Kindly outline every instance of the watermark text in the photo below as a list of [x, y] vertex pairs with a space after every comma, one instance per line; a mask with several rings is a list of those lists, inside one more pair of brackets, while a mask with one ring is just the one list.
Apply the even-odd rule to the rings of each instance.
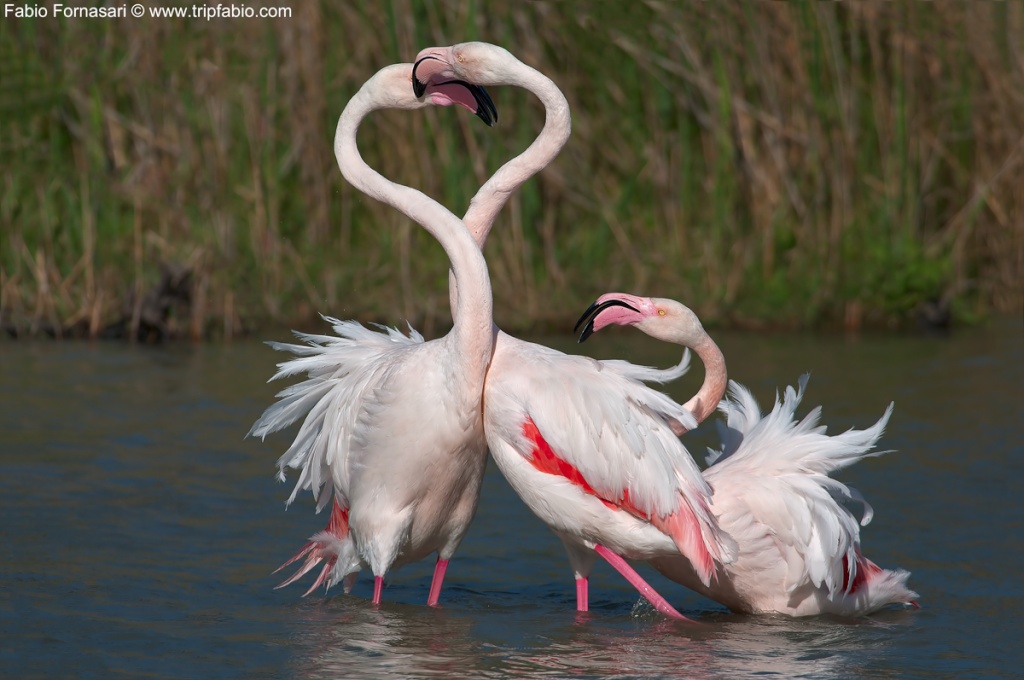
[[264, 6], [254, 7], [243, 4], [224, 4], [208, 5], [204, 4], [182, 5], [153, 5], [140, 3], [97, 6], [82, 6], [62, 3], [42, 4], [30, 4], [4, 3], [2, 15], [6, 18], [23, 18], [108, 19], [131, 18], [174, 18], [211, 20], [215, 19], [292, 18], [292, 8], [287, 6]]

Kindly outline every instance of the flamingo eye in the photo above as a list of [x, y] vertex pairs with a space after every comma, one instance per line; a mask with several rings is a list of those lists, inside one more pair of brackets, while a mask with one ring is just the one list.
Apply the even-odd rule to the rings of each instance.
[[664, 316], [666, 315], [666, 311], [663, 309], [659, 309], [658, 311], [658, 315], [660, 316]]
[[461, 54], [456, 55], [456, 60], [460, 63], [464, 63], [465, 61], [465, 57]]

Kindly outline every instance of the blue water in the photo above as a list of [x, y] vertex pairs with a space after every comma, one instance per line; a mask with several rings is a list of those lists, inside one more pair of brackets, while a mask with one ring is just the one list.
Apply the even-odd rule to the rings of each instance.
[[[875, 508], [876, 518], [863, 532], [864, 553], [882, 566], [907, 568], [923, 607], [915, 611], [890, 610], [859, 620], [738, 616], [641, 566], [640, 571], [682, 612], [704, 624], [698, 627], [668, 621], [652, 610], [609, 567], [599, 564], [591, 580], [592, 612], [575, 613], [573, 580], [559, 542], [524, 508], [491, 465], [476, 520], [448, 572], [440, 609], [424, 607], [433, 564], [428, 560], [393, 573], [380, 609], [370, 605], [371, 578], [363, 576], [351, 595], [318, 592], [303, 599], [301, 584], [274, 591], [281, 577], [270, 573], [326, 522], [303, 496], [286, 512], [283, 504], [291, 487], [274, 482], [274, 461], [288, 443], [284, 436], [261, 442], [242, 438], [278, 387], [264, 384], [280, 356], [256, 342], [217, 346], [132, 347], [116, 344], [0, 343], [0, 674], [4, 677], [258, 678], [269, 677], [745, 677], [1019, 677], [1023, 664], [1024, 529], [1021, 418], [1024, 413], [1024, 334], [1018, 321], [941, 337], [720, 334], [732, 377], [748, 385], [766, 407], [777, 389], [811, 371], [806, 407], [822, 403], [829, 431], [868, 426], [895, 400], [897, 408], [880, 446], [895, 452], [860, 463], [839, 476], [862, 491]], [[589, 341], [583, 351], [664, 365], [676, 360], [675, 350], [622, 330]], [[699, 366], [670, 390], [680, 399], [692, 393], [702, 377]], [[691, 435], [690, 450], [700, 459], [713, 434], [706, 426]], [[575, 350], [567, 338], [543, 341]]]

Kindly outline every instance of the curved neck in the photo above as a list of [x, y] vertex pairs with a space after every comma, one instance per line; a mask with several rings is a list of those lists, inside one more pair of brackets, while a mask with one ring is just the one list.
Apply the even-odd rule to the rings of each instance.
[[725, 392], [727, 384], [727, 371], [723, 354], [715, 342], [705, 334], [702, 340], [692, 347], [704, 365], [705, 371], [704, 381], [699, 391], [682, 406], [692, 413], [698, 424], [703, 421], [715, 411]]
[[[539, 98], [545, 109], [545, 124], [540, 134], [527, 149], [501, 166], [479, 190], [472, 199], [463, 221], [478, 245], [482, 249], [499, 212], [516, 189], [553, 161], [569, 138], [571, 131], [571, 120], [568, 102], [554, 82], [535, 69], [515, 60], [511, 67], [511, 74], [505, 84], [523, 87]], [[457, 282], [450, 275], [450, 300], [453, 317], [458, 319], [457, 310], [459, 299]]]
[[541, 132], [528, 148], [499, 168], [479, 190], [473, 198], [463, 220], [478, 244], [482, 248], [499, 212], [515, 189], [552, 162], [569, 138], [571, 131], [571, 122], [568, 102], [555, 83], [538, 71], [517, 61], [513, 77], [507, 83], [527, 89], [539, 98], [545, 109], [545, 125]]
[[492, 351], [493, 298], [487, 267], [480, 249], [458, 218], [438, 203], [417, 190], [390, 181], [368, 166], [360, 155], [356, 142], [356, 133], [363, 118], [373, 110], [390, 107], [401, 107], [398, 101], [376, 93], [371, 78], [349, 102], [339, 119], [335, 139], [335, 153], [343, 175], [354, 186], [365, 194], [397, 209], [418, 223], [437, 239], [450, 259], [452, 273], [465, 292], [459, 302], [452, 335], [465, 353], [459, 366], [473, 373], [479, 372], [481, 381]]

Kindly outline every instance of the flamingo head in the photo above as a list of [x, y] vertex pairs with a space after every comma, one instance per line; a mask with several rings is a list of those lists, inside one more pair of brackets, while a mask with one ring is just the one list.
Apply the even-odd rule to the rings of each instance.
[[574, 330], [585, 324], [578, 341], [583, 342], [592, 334], [609, 325], [632, 325], [647, 334], [658, 339], [690, 347], [696, 347], [707, 335], [695, 313], [687, 307], [676, 301], [663, 298], [642, 297], [621, 293], [607, 293], [598, 298], [579, 319]]
[[514, 59], [509, 53], [501, 48], [483, 43], [464, 43], [446, 48], [428, 48], [418, 53], [413, 67], [411, 80], [414, 93], [418, 99], [428, 95], [434, 104], [444, 106], [456, 104], [466, 108], [474, 113], [490, 127], [498, 120], [497, 111], [489, 95], [481, 83], [494, 81], [478, 72], [464, 73], [462, 66], [467, 60], [467, 54], [473, 55], [475, 46], [483, 46], [504, 52], [509, 58]]

